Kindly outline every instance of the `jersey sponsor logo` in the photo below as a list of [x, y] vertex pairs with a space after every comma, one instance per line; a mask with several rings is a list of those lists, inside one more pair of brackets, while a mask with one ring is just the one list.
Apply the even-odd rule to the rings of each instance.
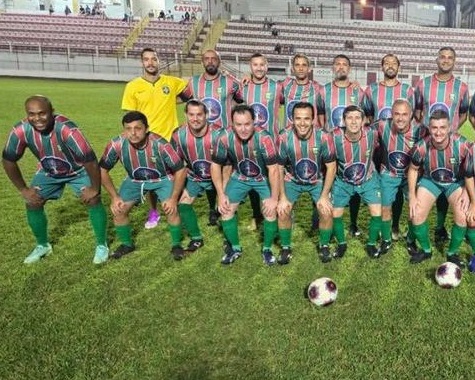
[[391, 107], [383, 107], [383, 108], [379, 110], [378, 117], [378, 119], [385, 120], [390, 119], [392, 116], [392, 112]]
[[405, 170], [408, 166], [409, 165], [411, 160], [410, 156], [403, 151], [394, 151], [389, 153], [388, 157], [389, 165], [393, 168], [397, 170]]
[[250, 105], [253, 109], [255, 114], [255, 120], [254, 125], [257, 126], [261, 126], [266, 125], [269, 119], [269, 113], [267, 109], [263, 104], [259, 103], [254, 103]]
[[211, 164], [209, 161], [203, 160], [195, 160], [192, 165], [192, 169], [194, 174], [201, 179], [206, 180], [210, 180], [211, 178], [210, 167], [211, 169]]
[[213, 98], [204, 98], [202, 101], [206, 106], [208, 110], [208, 122], [214, 122], [220, 118], [222, 114], [222, 107], [220, 102]]
[[255, 177], [259, 176], [261, 173], [260, 167], [254, 162], [248, 159], [244, 159], [238, 163], [238, 166], [239, 172], [248, 177], [254, 178]]
[[297, 163], [295, 167], [295, 172], [297, 176], [300, 180], [307, 181], [314, 177], [317, 173], [318, 168], [315, 162], [309, 159], [302, 159], [297, 162]]
[[168, 86], [164, 85], [163, 87], [162, 85], [162, 90], [164, 94], [168, 95], [170, 92], [170, 88]]
[[353, 184], [359, 184], [364, 179], [366, 172], [366, 167], [364, 163], [359, 162], [350, 165], [344, 169], [343, 176], [343, 177], [345, 181]]
[[160, 178], [160, 174], [157, 170], [148, 168], [146, 167], [139, 167], [133, 171], [132, 176], [134, 180], [143, 181], [157, 180]]
[[58, 177], [65, 176], [71, 173], [72, 167], [69, 162], [59, 158], [51, 156], [46, 156], [40, 162], [42, 167], [50, 176], [54, 177]]
[[293, 118], [292, 115], [293, 109], [296, 104], [300, 102], [300, 100], [292, 100], [287, 104], [286, 108], [287, 120], [290, 122], [292, 122]]
[[446, 184], [455, 182], [455, 177], [453, 171], [446, 168], [437, 168], [430, 173], [431, 178], [435, 181], [439, 183]]
[[442, 102], [439, 102], [435, 103], [430, 106], [429, 115], [430, 117], [434, 111], [439, 110], [445, 111], [449, 116], [450, 114], [450, 110], [448, 106], [444, 103]]
[[344, 109], [347, 107], [343, 106], [335, 106], [331, 111], [331, 115], [332, 125], [336, 127], [342, 127], [343, 125], [343, 115]]

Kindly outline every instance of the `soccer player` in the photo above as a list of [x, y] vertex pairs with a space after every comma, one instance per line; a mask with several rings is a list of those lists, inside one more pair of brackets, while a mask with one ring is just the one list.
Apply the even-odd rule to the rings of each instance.
[[[463, 137], [451, 131], [450, 116], [446, 111], [440, 109], [432, 112], [429, 121], [429, 128], [430, 137], [419, 141], [415, 146], [408, 172], [409, 202], [409, 216], [411, 220], [414, 234], [421, 247], [420, 251], [411, 256], [410, 263], [418, 263], [430, 258], [432, 254], [429, 239], [427, 218], [434, 203], [440, 194], [445, 194], [453, 212], [453, 224], [450, 243], [447, 255], [447, 260], [463, 267], [464, 263], [457, 253], [466, 233], [466, 198], [463, 186], [463, 167], [470, 150], [470, 143]], [[422, 177], [417, 180], [422, 169]]]
[[172, 137], [172, 145], [185, 163], [187, 167], [187, 178], [186, 185], [179, 201], [178, 208], [183, 225], [188, 232], [191, 238], [186, 251], [193, 252], [202, 247], [204, 243], [202, 234], [199, 227], [197, 217], [192, 205], [195, 199], [207, 190], [214, 189], [211, 178], [211, 158], [212, 150], [221, 131], [221, 129], [207, 122], [208, 112], [205, 104], [199, 100], [193, 99], [188, 101], [185, 107], [186, 120], [186, 124], [175, 131]]
[[[156, 51], [151, 48], [144, 48], [141, 53], [141, 62], [143, 70], [143, 75], [134, 79], [127, 83], [123, 94], [122, 103], [122, 109], [126, 111], [139, 111], [146, 115], [148, 121], [150, 126], [150, 131], [164, 138], [169, 141], [174, 130], [178, 127], [177, 108], [176, 104], [178, 96], [185, 98], [183, 94], [188, 82], [180, 78], [160, 74], [159, 67], [159, 59]], [[151, 192], [149, 200], [151, 206], [145, 226], [146, 230], [154, 228], [158, 225], [160, 218], [157, 208], [157, 200]]]
[[354, 194], [359, 194], [368, 206], [371, 217], [369, 225], [369, 235], [366, 247], [366, 251], [369, 257], [376, 258], [380, 256], [380, 251], [376, 246], [376, 242], [379, 236], [381, 227], [381, 202], [379, 174], [375, 169], [373, 159], [374, 150], [378, 147], [378, 134], [375, 129], [365, 126], [365, 113], [361, 108], [355, 105], [350, 105], [344, 109], [342, 116], [344, 128], [335, 128], [333, 132], [332, 147], [335, 151], [337, 163], [337, 172], [332, 191], [333, 201], [333, 232], [338, 242], [338, 246], [333, 256], [337, 258], [342, 258], [348, 248], [345, 237], [343, 218], [344, 208]]
[[[279, 167], [277, 161], [277, 152], [272, 137], [263, 128], [254, 126], [255, 117], [253, 108], [245, 104], [234, 106], [231, 114], [233, 127], [224, 131], [218, 139], [212, 154], [211, 176], [218, 195], [218, 209], [222, 217], [222, 228], [228, 243], [221, 264], [231, 264], [242, 255], [242, 249], [239, 238], [237, 218], [235, 214], [240, 203], [252, 189], [256, 190], [262, 199], [262, 211], [264, 218], [264, 231], [262, 255], [265, 265], [273, 265], [275, 261], [271, 248], [277, 229], [276, 211], [279, 193]], [[232, 172], [228, 181], [223, 175], [222, 167], [228, 164], [232, 164]]]
[[[185, 91], [188, 100], [192, 98], [198, 99], [204, 103], [208, 110], [208, 122], [220, 128], [226, 129], [231, 124], [230, 121], [231, 110], [234, 104], [243, 102], [242, 92], [239, 81], [230, 74], [225, 75], [220, 72], [221, 59], [218, 53], [214, 50], [206, 50], [202, 56], [202, 63], [204, 70], [204, 74], [195, 75], [191, 78]], [[219, 215], [216, 210], [216, 193], [213, 189], [206, 191], [209, 204], [209, 225], [217, 225]]]
[[475, 272], [475, 183], [474, 179], [475, 175], [475, 159], [474, 144], [471, 143], [468, 157], [466, 159], [466, 163], [464, 167], [465, 175], [465, 187], [470, 200], [470, 204], [467, 213], [467, 237], [472, 250], [472, 254], [470, 256], [467, 267], [470, 272]]
[[[9, 135], [2, 154], [3, 160], [3, 166], [8, 177], [24, 199], [26, 204], [27, 221], [36, 239], [37, 244], [33, 251], [25, 258], [24, 263], [31, 264], [52, 253], [52, 247], [48, 239], [47, 218], [44, 208], [45, 203], [49, 200], [59, 199], [62, 195], [65, 185], [70, 185], [74, 192], [88, 208], [89, 216], [96, 240], [96, 246], [93, 262], [98, 265], [107, 261], [109, 252], [106, 241], [107, 215], [100, 196], [100, 172], [96, 157], [89, 143], [73, 121], [62, 115], [54, 113], [53, 105], [49, 99], [43, 96], [35, 95], [26, 99], [25, 104], [26, 118], [15, 125]], [[39, 161], [40, 167], [34, 176], [30, 186], [26, 184], [18, 163], [25, 152], [27, 147]]]
[[[386, 120], [380, 119], [375, 127], [378, 131], [381, 156], [381, 168], [380, 173], [382, 216], [381, 233], [382, 237], [381, 248], [381, 254], [387, 253], [391, 246], [391, 233], [392, 205], [396, 198], [396, 194], [400, 191], [407, 195], [407, 170], [410, 164], [412, 151], [415, 144], [420, 140], [428, 135], [427, 128], [413, 120], [412, 122], [412, 107], [410, 101], [406, 99], [401, 98], [395, 100], [390, 112], [392, 117]], [[409, 221], [409, 231], [407, 239], [409, 253], [415, 253], [414, 240]]]
[[[111, 209], [116, 233], [121, 243], [111, 256], [115, 259], [119, 259], [135, 250], [135, 245], [132, 239], [132, 229], [130, 224], [129, 215], [133, 207], [141, 201], [147, 192], [154, 192], [160, 201], [168, 222], [172, 245], [171, 253], [175, 260], [181, 260], [184, 256], [184, 251], [181, 245], [181, 226], [177, 206], [178, 200], [184, 185], [186, 174], [183, 162], [171, 145], [163, 138], [149, 131], [148, 121], [145, 115], [138, 111], [130, 111], [122, 117], [123, 133], [110, 141], [107, 145], [100, 161], [102, 184], [111, 197]], [[109, 172], [119, 160], [121, 162], [127, 174], [118, 192]]]
[[[436, 60], [438, 71], [433, 74], [420, 80], [415, 87], [415, 118], [425, 125], [429, 124], [431, 114], [436, 110], [444, 110], [449, 116], [450, 127], [452, 132], [456, 132], [465, 121], [469, 107], [469, 93], [467, 84], [453, 75], [456, 58], [455, 50], [451, 47], [441, 47], [438, 52], [438, 56]], [[439, 243], [447, 240], [449, 236], [445, 227], [445, 220], [448, 208], [447, 199], [442, 195], [437, 201], [437, 223], [435, 231], [435, 240]]]
[[[329, 148], [333, 145], [329, 143], [330, 135], [321, 129], [316, 129], [313, 124], [314, 116], [314, 110], [313, 105], [307, 102], [299, 102], [294, 105], [292, 112], [293, 128], [282, 133], [279, 139], [278, 148], [279, 163], [281, 167], [281, 189], [279, 195], [279, 202], [277, 208], [280, 240], [282, 249], [278, 260], [279, 264], [288, 264], [292, 256], [291, 243], [292, 212], [294, 204], [302, 193], [309, 193], [319, 213], [319, 226], [320, 236], [319, 243], [320, 257], [323, 262], [331, 261], [329, 246], [332, 233], [332, 204], [330, 198], [330, 192], [335, 176], [336, 170], [335, 153]], [[327, 170], [323, 176], [323, 166]]]

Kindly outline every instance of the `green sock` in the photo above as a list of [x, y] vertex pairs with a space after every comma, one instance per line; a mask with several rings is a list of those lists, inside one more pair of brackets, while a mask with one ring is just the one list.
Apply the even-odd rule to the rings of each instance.
[[192, 205], [188, 204], [178, 204], [178, 208], [181, 220], [189, 234], [192, 239], [202, 239], [202, 237], [197, 218], [196, 213]]
[[475, 228], [467, 228], [467, 235], [469, 242], [470, 245], [472, 250], [472, 253], [475, 252]]
[[101, 203], [97, 204], [88, 208], [89, 213], [89, 217], [94, 233], [96, 240], [96, 245], [102, 245], [107, 246], [107, 214], [104, 205]]
[[359, 209], [360, 209], [361, 198], [359, 194], [354, 194], [350, 199], [349, 204], [350, 220], [350, 224], [355, 226], [357, 225]]
[[369, 227], [369, 231], [368, 244], [371, 245], [376, 245], [377, 240], [379, 237], [381, 230], [381, 216], [372, 216], [370, 219]]
[[292, 230], [290, 229], [279, 229], [279, 233], [281, 246], [283, 248], [290, 248], [291, 246], [291, 234]]
[[181, 225], [173, 225], [169, 224], [168, 226], [171, 238], [172, 247], [179, 246], [181, 246], [182, 234], [182, 232]]
[[26, 209], [27, 219], [28, 223], [36, 239], [38, 245], [46, 246], [48, 244], [47, 227], [47, 218], [43, 207], [39, 209]]
[[451, 237], [447, 255], [449, 256], [457, 254], [461, 244], [462, 244], [464, 238], [467, 230], [467, 229], [468, 228], [457, 225], [454, 223], [452, 227], [451, 233]]
[[446, 196], [442, 194], [438, 197], [436, 202], [437, 216], [436, 221], [437, 219], [436, 229], [440, 229], [444, 227], [449, 205]]
[[240, 244], [238, 230], [238, 223], [236, 215], [234, 215], [231, 219], [227, 220], [222, 220], [221, 224], [223, 229], [223, 232], [226, 238], [231, 245], [235, 248], [240, 247]]
[[416, 238], [419, 242], [423, 251], [427, 253], [431, 252], [431, 248], [429, 238], [429, 232], [428, 225], [427, 221], [419, 225], [413, 225], [413, 232]]
[[272, 221], [264, 220], [263, 225], [264, 229], [263, 244], [263, 248], [266, 249], [271, 249], [278, 227], [277, 220]]
[[132, 228], [130, 224], [126, 224], [128, 225], [119, 225], [115, 226], [115, 228], [116, 234], [121, 243], [127, 246], [131, 247], [133, 246], [132, 235]]
[[339, 244], [347, 243], [346, 242], [344, 228], [344, 226], [343, 217], [336, 217], [338, 218], [333, 218], [333, 232]]
[[391, 220], [386, 220], [388, 221], [381, 221], [381, 230], [382, 240], [387, 241], [391, 241], [392, 237], [391, 236]]
[[333, 230], [331, 229], [324, 229], [320, 228], [319, 231], [319, 244], [320, 246], [329, 245]]

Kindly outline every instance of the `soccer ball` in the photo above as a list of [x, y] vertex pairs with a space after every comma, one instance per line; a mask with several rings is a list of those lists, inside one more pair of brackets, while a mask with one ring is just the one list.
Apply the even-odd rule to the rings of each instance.
[[331, 304], [335, 301], [337, 297], [338, 291], [336, 284], [332, 279], [326, 277], [322, 277], [317, 279], [310, 283], [307, 291], [308, 299], [314, 304], [320, 306], [326, 306]]
[[451, 262], [445, 262], [438, 267], [435, 274], [435, 279], [438, 284], [439, 285], [444, 288], [455, 288], [460, 284], [462, 276], [462, 272], [459, 266]]

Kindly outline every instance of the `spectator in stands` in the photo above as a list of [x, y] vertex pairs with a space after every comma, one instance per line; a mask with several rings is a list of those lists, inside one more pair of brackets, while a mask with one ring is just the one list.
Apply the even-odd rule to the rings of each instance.
[[278, 42], [275, 46], [274, 50], [277, 54], [281, 54], [282, 48], [281, 44], [279, 43]]
[[50, 4], [49, 9], [49, 13], [50, 17], [54, 12], [54, 9], [53, 4]]
[[191, 22], [195, 22], [196, 20], [196, 16], [195, 12], [192, 12], [191, 15]]
[[168, 12], [166, 16], [166, 19], [169, 20], [173, 20], [174, 18], [173, 14], [172, 14], [171, 10], [168, 10]]
[[91, 10], [89, 6], [90, 5], [86, 5], [85, 12], [86, 16], [90, 15], [91, 14]]
[[185, 22], [189, 22], [190, 20], [190, 15], [188, 11], [186, 11], [184, 16]]
[[81, 5], [80, 4], [79, 10], [79, 14], [81, 15], [85, 15], [85, 10], [83, 6]]
[[165, 14], [164, 10], [161, 10], [158, 17], [159, 21], [160, 19], [165, 20]]
[[279, 33], [278, 29], [274, 27], [271, 32], [272, 34], [272, 36], [277, 37]]
[[66, 16], [67, 16], [72, 13], [71, 10], [67, 4], [65, 7], [65, 8], [64, 12]]
[[265, 17], [263, 27], [264, 30], [267, 30], [269, 26], [269, 22], [267, 18], [268, 17]]

